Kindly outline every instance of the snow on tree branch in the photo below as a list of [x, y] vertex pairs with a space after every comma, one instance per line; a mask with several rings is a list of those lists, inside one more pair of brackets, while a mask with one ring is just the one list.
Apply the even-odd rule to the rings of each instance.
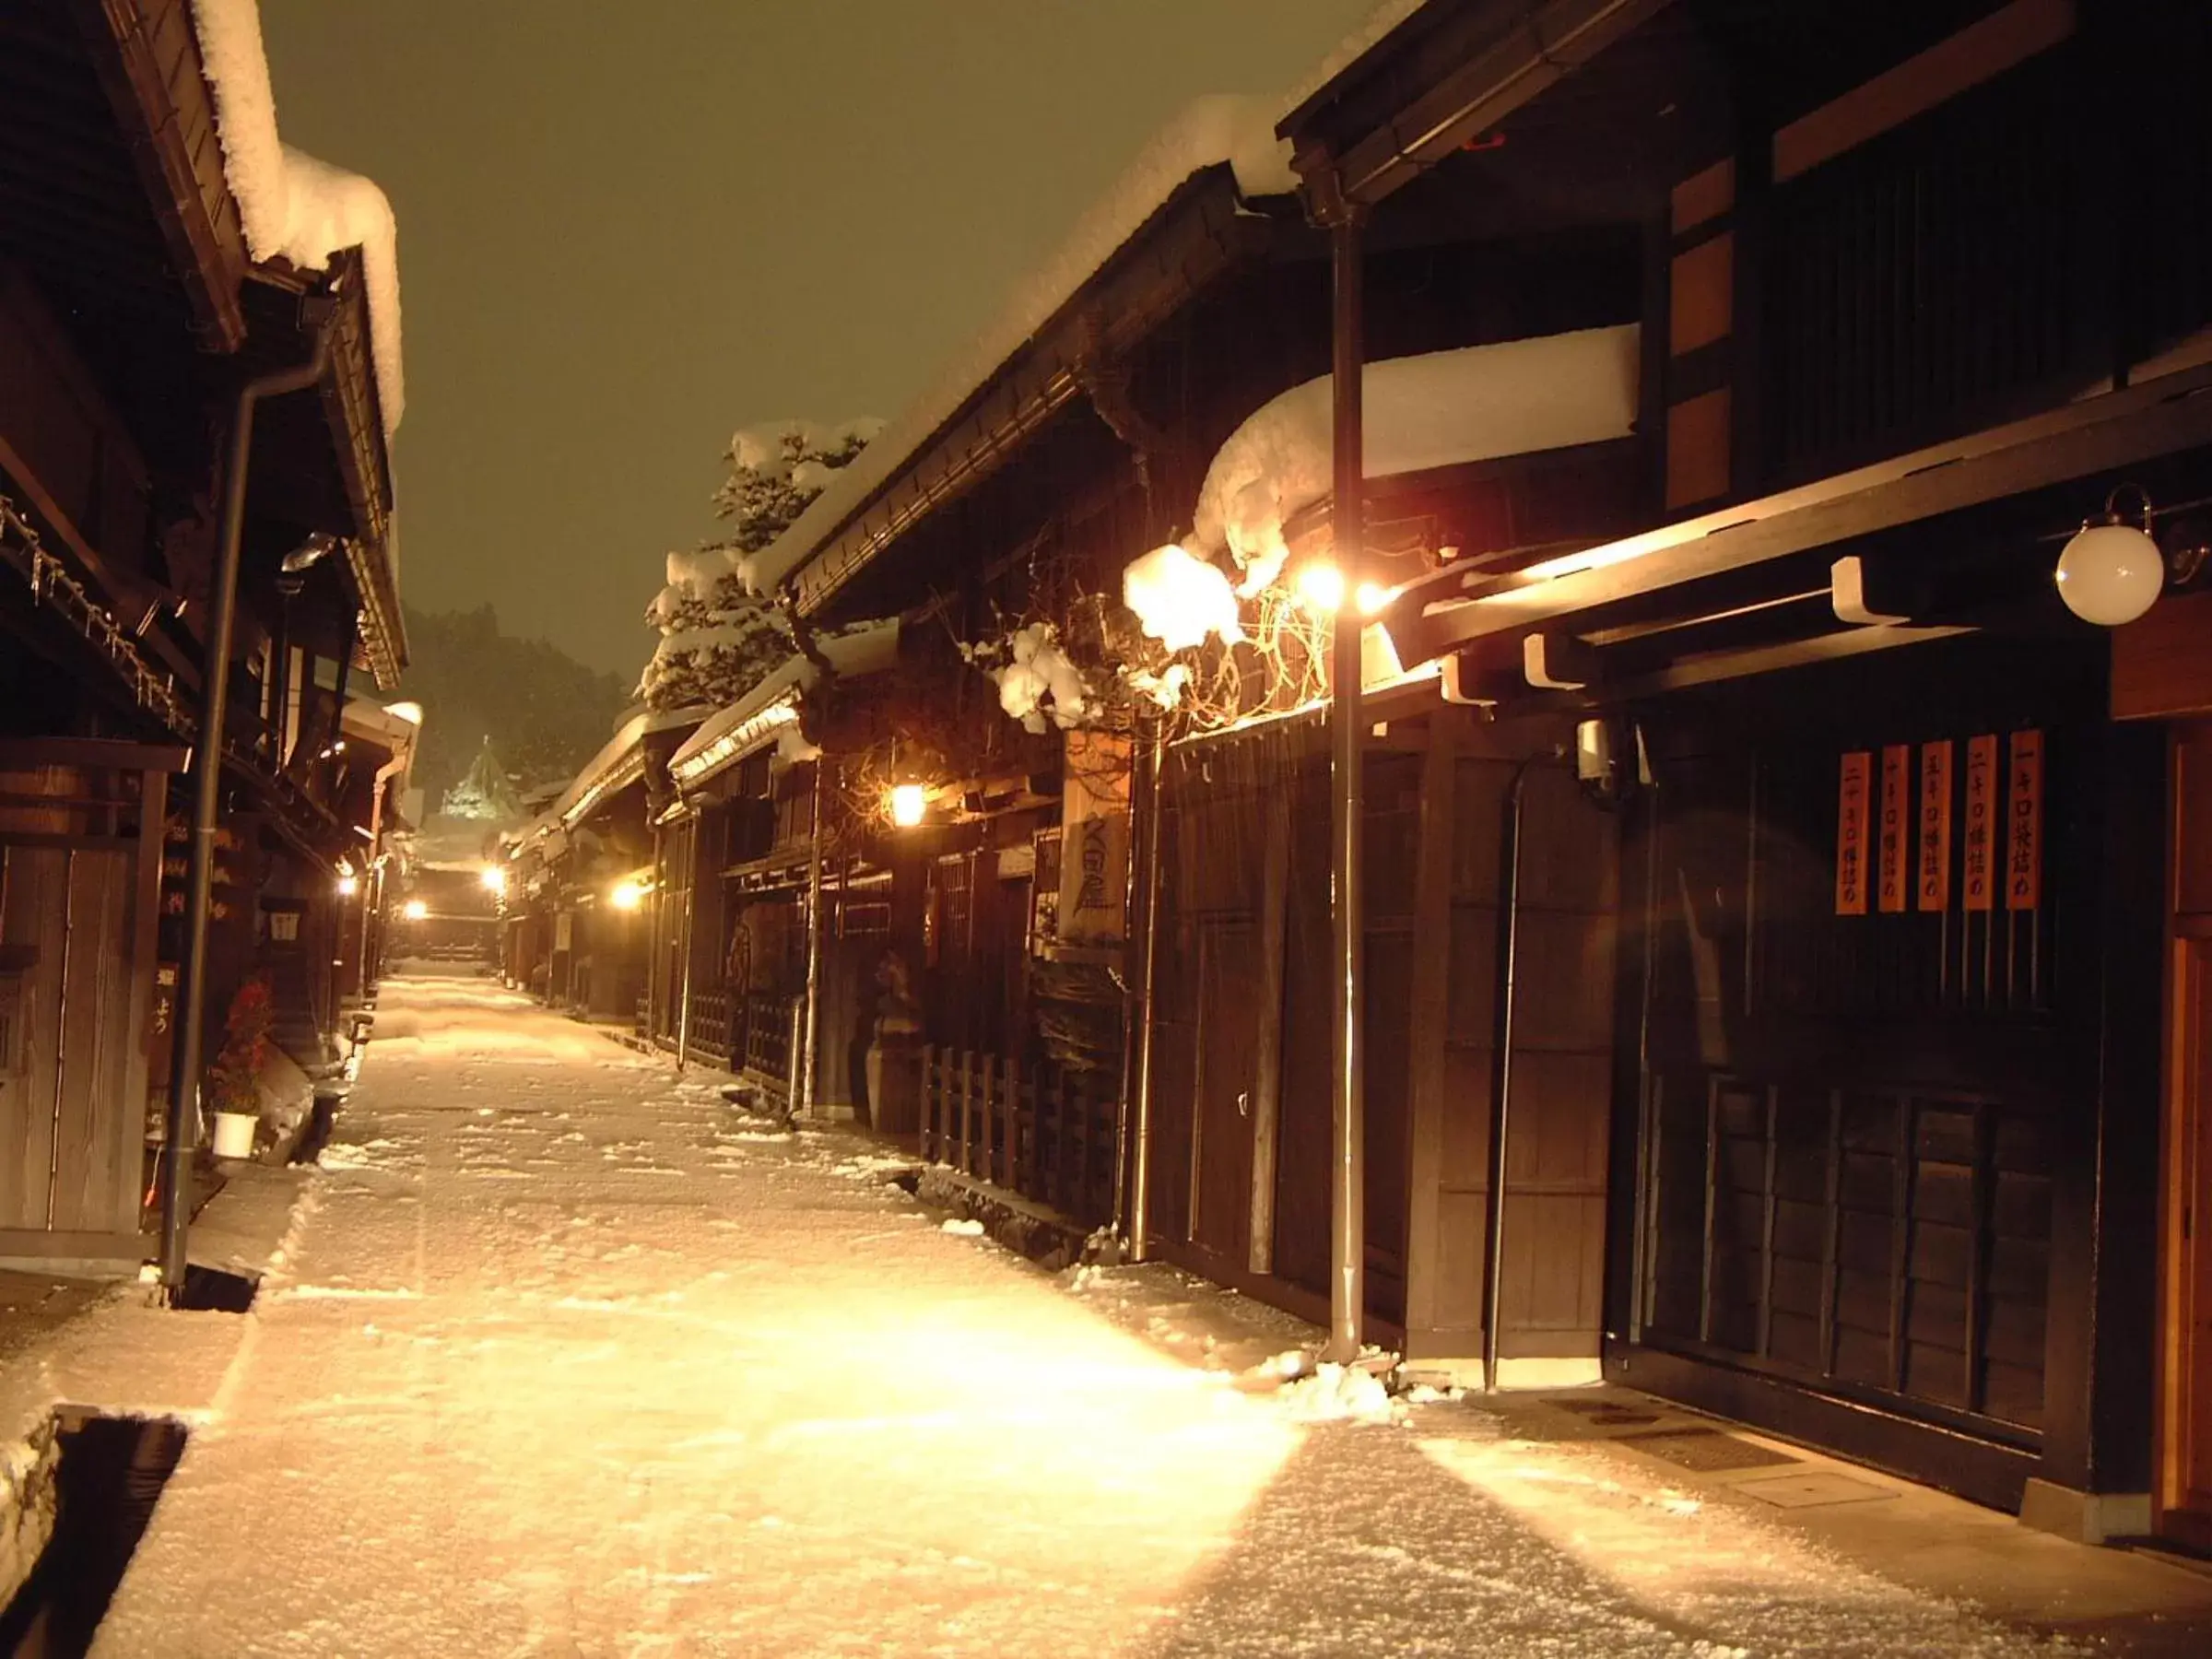
[[744, 429], [733, 435], [724, 455], [727, 474], [712, 498], [717, 515], [729, 526], [726, 535], [690, 552], [672, 552], [666, 558], [666, 584], [649, 608], [645, 618], [663, 637], [641, 678], [637, 692], [654, 710], [702, 703], [724, 706], [738, 700], [798, 650], [798, 643], [774, 600], [759, 594], [753, 582], [754, 557], [771, 547], [841, 469], [850, 465], [883, 428], [880, 420], [864, 418], [831, 424], [792, 419]]

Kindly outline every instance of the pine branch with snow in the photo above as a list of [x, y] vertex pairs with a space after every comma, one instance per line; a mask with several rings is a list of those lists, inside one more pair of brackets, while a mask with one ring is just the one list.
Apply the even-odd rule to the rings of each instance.
[[653, 709], [735, 702], [799, 648], [776, 603], [753, 592], [751, 557], [772, 546], [841, 469], [851, 465], [883, 427], [879, 420], [858, 419], [834, 424], [790, 420], [740, 429], [724, 452], [728, 473], [712, 498], [717, 515], [729, 525], [726, 535], [690, 553], [670, 553], [666, 559], [666, 584], [647, 610], [646, 621], [662, 638], [640, 680], [638, 692]]

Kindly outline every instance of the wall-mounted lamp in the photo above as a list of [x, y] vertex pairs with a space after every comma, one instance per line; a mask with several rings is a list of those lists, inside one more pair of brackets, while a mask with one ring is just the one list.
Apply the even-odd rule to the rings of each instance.
[[[2164, 557], [2152, 535], [2154, 510], [2147, 494], [2136, 485], [2121, 485], [2109, 495], [2102, 518], [2086, 522], [2063, 549], [2054, 572], [2059, 594], [2068, 609], [2087, 622], [2113, 628], [2136, 620], [2148, 610], [2162, 592], [2167, 574]], [[2123, 495], [2132, 492], [2140, 502], [2139, 524], [2128, 523], [2117, 506]]]
[[1331, 616], [1347, 603], [1347, 594], [1360, 616], [1371, 618], [1380, 614], [1393, 596], [1393, 590], [1380, 582], [1365, 579], [1353, 585], [1338, 567], [1324, 559], [1314, 559], [1299, 566], [1292, 578], [1293, 590], [1300, 603], [1315, 613]]
[[336, 893], [343, 898], [352, 898], [358, 893], [359, 885], [359, 878], [350, 873], [338, 877], [335, 886]]
[[1344, 573], [1333, 564], [1314, 559], [1300, 566], [1293, 578], [1294, 591], [1300, 601], [1312, 610], [1324, 614], [1333, 614], [1344, 605], [1347, 593], [1347, 584]]
[[919, 784], [908, 783], [894, 786], [889, 793], [889, 807], [892, 823], [897, 827], [911, 828], [920, 825], [925, 814], [927, 802], [924, 789]]
[[496, 894], [503, 891], [507, 884], [507, 875], [502, 867], [496, 865], [487, 865], [480, 873], [481, 885], [488, 890]]
[[610, 890], [609, 900], [615, 909], [627, 912], [638, 909], [642, 901], [647, 888], [643, 884], [634, 880], [626, 880], [618, 884]]
[[429, 910], [427, 902], [420, 899], [410, 899], [405, 902], [402, 908], [402, 914], [404, 919], [410, 922], [420, 922], [428, 919]]

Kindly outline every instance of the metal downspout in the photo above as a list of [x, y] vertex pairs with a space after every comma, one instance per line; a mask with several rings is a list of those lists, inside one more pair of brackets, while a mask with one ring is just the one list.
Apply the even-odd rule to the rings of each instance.
[[162, 1199], [162, 1283], [172, 1306], [182, 1288], [186, 1266], [190, 1167], [196, 1148], [197, 1099], [202, 1056], [210, 893], [246, 494], [255, 411], [260, 400], [310, 388], [321, 380], [329, 359], [331, 311], [325, 306], [316, 323], [314, 345], [306, 363], [251, 379], [240, 389], [229, 432], [218, 559], [211, 594], [201, 720], [190, 763], [194, 802], [185, 904], [185, 949], [180, 973], [179, 1004], [181, 1023], [172, 1056]]
[[1499, 1322], [1501, 1295], [1508, 1136], [1510, 1123], [1525, 780], [1536, 758], [1523, 760], [1515, 771], [1509, 793], [1505, 830], [1507, 844], [1503, 908], [1505, 924], [1489, 1132], [1485, 1253], [1482, 1277], [1484, 1392], [1496, 1393], [1500, 1360]]

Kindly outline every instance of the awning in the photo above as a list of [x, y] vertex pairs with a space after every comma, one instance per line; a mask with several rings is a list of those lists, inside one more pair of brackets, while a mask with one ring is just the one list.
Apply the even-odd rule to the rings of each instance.
[[[804, 696], [820, 678], [820, 670], [803, 656], [794, 655], [762, 679], [743, 698], [708, 718], [671, 757], [668, 771], [679, 790], [692, 791], [778, 739], [782, 730], [796, 724]], [[818, 649], [839, 677], [855, 677], [879, 672], [897, 661], [900, 622], [889, 618], [818, 640]]]
[[[1692, 519], [1516, 570], [1449, 568], [1403, 592], [1382, 616], [1404, 663], [1411, 665], [1488, 642], [1494, 663], [1519, 657], [1530, 687], [1556, 688], [1578, 684], [1576, 674], [1559, 672], [1558, 652], [1595, 649], [1648, 624], [1665, 591], [1700, 583], [2023, 493], [2047, 489], [2212, 443], [2212, 363], [2199, 363], [2031, 417]], [[1869, 573], [1846, 563], [1815, 593], [1763, 595], [1737, 606], [1818, 600], [1834, 626], [1863, 625], [1818, 648], [1826, 656], [1957, 630], [1912, 628], [1912, 614], [1871, 616], [1864, 589]]]

